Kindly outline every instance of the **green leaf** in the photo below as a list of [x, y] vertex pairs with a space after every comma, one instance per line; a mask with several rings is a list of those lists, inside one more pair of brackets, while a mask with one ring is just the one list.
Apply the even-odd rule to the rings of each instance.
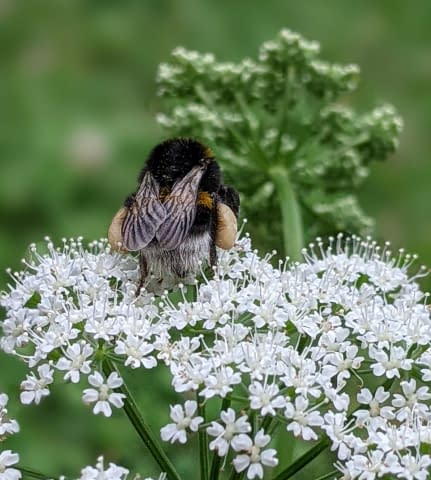
[[31, 309], [36, 309], [38, 306], [41, 300], [41, 296], [39, 292], [34, 292], [33, 294], [27, 301], [24, 305], [24, 307]]

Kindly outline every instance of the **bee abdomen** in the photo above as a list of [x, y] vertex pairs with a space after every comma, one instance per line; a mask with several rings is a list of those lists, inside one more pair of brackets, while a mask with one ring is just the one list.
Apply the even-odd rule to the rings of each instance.
[[151, 244], [141, 252], [147, 262], [149, 272], [148, 273], [156, 278], [163, 278], [167, 275], [177, 276], [181, 278], [199, 271], [201, 262], [209, 262], [211, 239], [209, 231], [194, 235], [190, 235], [176, 248], [172, 250], [166, 250], [162, 249], [156, 244]]

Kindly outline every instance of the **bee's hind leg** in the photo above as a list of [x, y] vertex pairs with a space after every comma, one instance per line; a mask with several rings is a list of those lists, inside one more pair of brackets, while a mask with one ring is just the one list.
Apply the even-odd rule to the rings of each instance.
[[209, 258], [209, 264], [211, 269], [213, 270], [217, 263], [217, 254], [215, 241], [217, 228], [217, 203], [213, 196], [213, 202], [212, 213], [210, 223], [210, 233], [211, 241], [210, 239]]
[[212, 270], [215, 267], [217, 263], [217, 257], [216, 246], [214, 241], [211, 241], [209, 255], [209, 264]]
[[146, 259], [142, 252], [140, 252], [139, 264], [140, 266], [140, 276], [135, 296], [138, 297], [140, 294], [141, 290], [148, 275], [148, 268]]

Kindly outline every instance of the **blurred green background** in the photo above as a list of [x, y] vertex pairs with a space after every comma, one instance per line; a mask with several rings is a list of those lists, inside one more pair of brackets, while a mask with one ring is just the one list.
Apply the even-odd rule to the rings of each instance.
[[[350, 100], [355, 107], [364, 111], [383, 101], [393, 103], [404, 118], [405, 126], [399, 150], [388, 162], [372, 166], [372, 173], [361, 193], [361, 201], [367, 213], [377, 220], [376, 237], [420, 255], [420, 262], [431, 266], [431, 223], [429, 219], [431, 165], [429, 161], [431, 150], [431, 2], [427, 0], [300, 1], [276, 0], [121, 0], [0, 0], [0, 268], [0, 288], [5, 288], [7, 277], [3, 270], [8, 266], [17, 269], [29, 243], [40, 241], [46, 235], [56, 238], [82, 235], [88, 239], [102, 237], [113, 213], [135, 186], [136, 176], [150, 148], [165, 136], [155, 122], [155, 115], [162, 107], [155, 93], [155, 74], [158, 63], [169, 60], [170, 50], [179, 45], [196, 50], [213, 52], [222, 60], [235, 60], [254, 55], [262, 42], [273, 37], [284, 26], [322, 44], [323, 58], [340, 63], [357, 63], [363, 72], [360, 90]], [[95, 462], [96, 454], [103, 451], [118, 461], [110, 450], [118, 436], [122, 445], [120, 459], [138, 468], [147, 463], [132, 431], [122, 426], [121, 412], [111, 421], [117, 432], [109, 433], [110, 425], [81, 408], [79, 394], [73, 386], [56, 390], [56, 396], [38, 407], [20, 407], [16, 402], [18, 386], [24, 375], [24, 368], [15, 361], [2, 355], [0, 359], [0, 391], [7, 390], [13, 398], [11, 413], [22, 422], [22, 434], [8, 441], [6, 447], [19, 449], [24, 463], [48, 472], [76, 474], [79, 466]], [[153, 373], [148, 379], [134, 378], [135, 383], [152, 383], [156, 377]], [[158, 425], [166, 421], [166, 411], [153, 421]], [[158, 399], [151, 388], [152, 398], [146, 400], [148, 408]], [[431, 288], [430, 280], [424, 282], [424, 288]], [[54, 446], [61, 451], [52, 455]]]

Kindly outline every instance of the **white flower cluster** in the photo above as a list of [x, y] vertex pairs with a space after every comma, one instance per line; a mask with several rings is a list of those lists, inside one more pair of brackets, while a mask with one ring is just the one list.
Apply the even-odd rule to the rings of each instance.
[[[81, 476], [76, 480], [127, 480], [129, 474], [129, 470], [110, 462], [108, 467], [105, 467], [103, 457], [100, 456], [95, 467], [89, 466], [82, 469]], [[0, 447], [0, 480], [18, 480], [22, 478], [21, 471], [12, 467], [19, 462], [19, 455], [9, 450], [2, 450]], [[16, 420], [9, 418], [7, 409], [8, 397], [5, 393], [0, 393], [0, 443], [4, 441], [8, 436], [19, 432], [19, 426]], [[165, 474], [161, 474], [157, 480], [165, 480]], [[59, 480], [64, 480], [67, 478], [61, 475]], [[143, 480], [155, 480], [148, 477]], [[134, 479], [142, 478], [137, 475]]]
[[[129, 479], [129, 470], [123, 467], [110, 462], [106, 468], [103, 456], [99, 456], [97, 460], [96, 466], [87, 466], [81, 470], [81, 476], [76, 480], [125, 480]], [[167, 475], [161, 474], [157, 480], [165, 480]], [[143, 478], [138, 475], [132, 478], [136, 480]], [[154, 478], [146, 477], [142, 480], [155, 480]], [[65, 477], [60, 477], [60, 480], [65, 480]]]
[[[3, 480], [17, 480], [22, 477], [21, 472], [12, 466], [19, 462], [19, 455], [9, 450], [3, 450], [0, 445], [0, 479]], [[7, 408], [8, 400], [8, 396], [4, 393], [0, 393], [0, 444], [10, 435], [19, 432], [19, 426], [17, 421], [9, 417]]]
[[[142, 478], [139, 474], [132, 477], [129, 476], [129, 471], [128, 469], [110, 462], [108, 466], [105, 466], [105, 461], [103, 456], [99, 456], [95, 466], [86, 466], [81, 471], [81, 475], [75, 480], [148, 480], [166, 480], [166, 474], [162, 474], [156, 479], [149, 477]], [[67, 480], [66, 476], [60, 476], [58, 480]]]
[[[157, 299], [147, 292], [135, 297], [138, 269], [136, 258], [112, 253], [102, 240], [85, 249], [79, 240], [66, 242], [58, 250], [49, 241], [44, 256], [34, 250], [25, 272], [13, 274], [16, 284], [0, 299], [7, 312], [0, 347], [25, 359], [32, 371], [22, 383], [22, 403], [38, 402], [49, 393], [49, 386], [57, 377], [75, 383], [84, 375], [92, 386], [83, 392], [83, 402], [95, 404], [93, 412], [111, 416], [111, 407], [122, 407], [124, 394], [114, 392], [123, 382], [115, 372], [105, 380], [100, 369], [100, 360], [107, 355], [133, 369], [167, 365], [172, 377], [172, 385], [177, 394], [194, 393], [197, 399], [171, 406], [171, 421], [160, 431], [164, 441], [186, 443], [189, 433], [204, 429], [210, 438], [208, 448], [250, 478], [263, 478], [263, 468], [278, 465], [277, 451], [269, 445], [280, 427], [306, 442], [328, 437], [344, 478], [374, 479], [386, 475], [409, 479], [425, 479], [431, 462], [431, 393], [427, 384], [431, 378], [431, 321], [426, 299], [415, 280], [425, 273], [421, 268], [413, 277], [407, 271], [414, 258], [401, 251], [393, 257], [387, 244], [382, 249], [374, 241], [338, 237], [325, 248], [320, 240], [304, 254], [304, 263], [271, 265], [269, 256], [261, 259], [246, 236], [229, 252], [219, 252], [219, 263], [213, 275], [188, 290], [180, 285], [180, 291]], [[197, 406], [223, 398], [223, 408], [217, 418], [203, 418]]]

